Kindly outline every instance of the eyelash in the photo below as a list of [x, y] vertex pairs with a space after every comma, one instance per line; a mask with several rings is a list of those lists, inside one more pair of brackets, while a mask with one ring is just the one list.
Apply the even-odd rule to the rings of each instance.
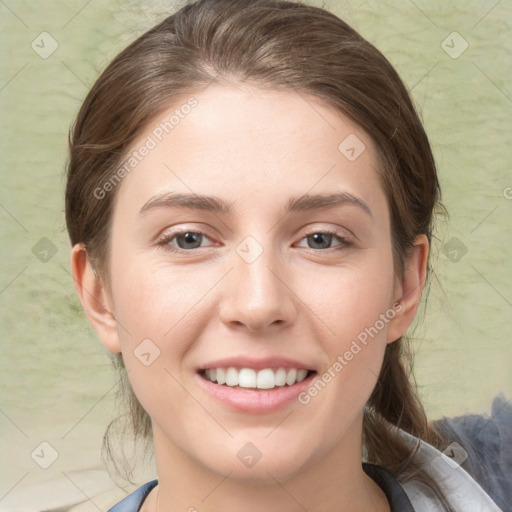
[[[176, 232], [171, 235], [165, 235], [160, 239], [158, 240], [157, 245], [163, 247], [165, 250], [176, 253], [185, 254], [193, 252], [201, 247], [186, 250], [171, 245], [171, 242], [181, 235], [189, 233], [202, 236], [210, 240], [207, 234], [201, 231], [184, 230]], [[340, 244], [334, 247], [329, 247], [325, 249], [316, 249], [308, 247], [303, 248], [316, 252], [325, 252], [329, 250], [340, 250], [354, 245], [347, 237], [340, 235], [334, 231], [328, 230], [318, 230], [305, 235], [299, 240], [301, 241], [316, 234], [320, 234], [332, 236], [334, 240], [338, 241]]]

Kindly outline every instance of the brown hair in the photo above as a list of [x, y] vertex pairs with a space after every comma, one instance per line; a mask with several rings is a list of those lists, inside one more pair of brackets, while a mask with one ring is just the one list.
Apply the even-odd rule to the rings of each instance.
[[[425, 233], [430, 240], [436, 206], [440, 208], [440, 190], [431, 148], [421, 122], [407, 91], [395, 70], [382, 54], [341, 19], [323, 9], [283, 0], [201, 0], [186, 6], [144, 34], [118, 55], [101, 75], [83, 103], [70, 138], [70, 155], [66, 196], [66, 221], [72, 244], [83, 243], [103, 279], [108, 280], [109, 231], [116, 189], [99, 200], [93, 192], [110, 179], [120, 166], [131, 144], [156, 117], [178, 99], [201, 89], [213, 80], [248, 82], [256, 86], [303, 91], [314, 95], [352, 119], [370, 135], [378, 147], [381, 166], [378, 170], [390, 209], [393, 253], [396, 274], [402, 274], [405, 260], [416, 236]], [[397, 427], [436, 446], [442, 442], [428, 421], [416, 391], [410, 366], [410, 349], [402, 337], [387, 347], [379, 379], [365, 409], [363, 422], [364, 442], [367, 460], [400, 474], [410, 466], [414, 455], [397, 434]], [[123, 379], [129, 394], [135, 434], [146, 436], [151, 433], [149, 418], [128, 386], [124, 374]], [[123, 372], [121, 355], [118, 362]]]

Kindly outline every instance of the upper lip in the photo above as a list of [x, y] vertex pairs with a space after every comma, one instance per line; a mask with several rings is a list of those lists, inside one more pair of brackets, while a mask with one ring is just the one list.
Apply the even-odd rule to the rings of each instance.
[[313, 370], [313, 368], [309, 365], [296, 360], [280, 356], [260, 358], [253, 358], [245, 356], [241, 356], [237, 357], [233, 357], [218, 359], [204, 364], [199, 367], [198, 371], [209, 369], [234, 367], [237, 368], [251, 368], [257, 370], [269, 368], [278, 368], [282, 367], [287, 369], [291, 368]]

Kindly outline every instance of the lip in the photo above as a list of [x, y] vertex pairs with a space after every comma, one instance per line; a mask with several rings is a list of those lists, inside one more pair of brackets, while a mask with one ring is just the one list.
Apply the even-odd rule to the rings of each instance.
[[261, 414], [270, 413], [282, 409], [296, 401], [300, 393], [310, 386], [317, 372], [312, 372], [304, 380], [291, 386], [277, 387], [271, 390], [260, 390], [235, 388], [216, 384], [208, 380], [198, 373], [195, 376], [198, 380], [199, 385], [212, 397], [223, 406], [232, 411], [255, 414]]
[[250, 358], [242, 355], [241, 357], [233, 357], [220, 359], [201, 365], [198, 369], [198, 371], [209, 369], [234, 367], [238, 369], [245, 368], [251, 368], [256, 370], [260, 370], [270, 368], [276, 370], [281, 367], [287, 369], [294, 368], [298, 369], [315, 370], [315, 369], [302, 362], [288, 358], [280, 357]]

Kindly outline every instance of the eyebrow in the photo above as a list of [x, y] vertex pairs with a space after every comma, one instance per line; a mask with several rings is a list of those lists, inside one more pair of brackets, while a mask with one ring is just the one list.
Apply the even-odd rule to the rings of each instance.
[[365, 202], [359, 198], [347, 192], [340, 192], [338, 193], [312, 195], [306, 194], [298, 198], [292, 198], [288, 201], [287, 212], [313, 210], [311, 209], [331, 208], [346, 205], [352, 205], [360, 208], [371, 218], [373, 218], [371, 210]]
[[194, 194], [174, 193], [164, 193], [155, 196], [146, 202], [139, 213], [143, 214], [152, 209], [177, 207], [210, 211], [216, 213], [229, 214], [232, 210], [232, 204], [214, 196], [207, 196]]
[[[150, 210], [162, 208], [183, 208], [204, 210], [216, 213], [227, 214], [231, 213], [233, 208], [233, 204], [215, 196], [211, 196], [183, 193], [163, 193], [153, 197], [144, 204], [139, 213], [144, 214]], [[363, 211], [371, 218], [373, 218], [371, 210], [367, 204], [359, 198], [347, 192], [337, 192], [339, 193], [321, 194], [306, 194], [300, 197], [289, 199], [286, 208], [286, 213], [326, 208], [332, 208], [345, 205], [352, 205], [358, 207]]]

